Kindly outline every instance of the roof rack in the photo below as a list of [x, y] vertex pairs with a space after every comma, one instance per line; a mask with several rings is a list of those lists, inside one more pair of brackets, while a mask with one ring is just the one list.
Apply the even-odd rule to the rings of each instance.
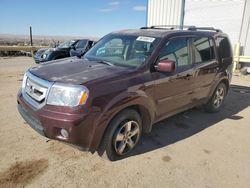
[[[146, 27], [142, 27], [139, 29], [167, 29], [171, 30], [176, 29], [181, 29], [181, 26], [179, 25], [153, 25], [155, 26]], [[194, 26], [185, 26], [187, 25], [183, 26], [183, 28], [196, 27]]]
[[165, 29], [169, 30], [180, 29], [184, 29], [192, 31], [203, 30], [212, 31], [219, 32], [223, 32], [219, 29], [216, 29], [212, 27], [203, 27], [189, 26], [185, 25], [182, 27], [179, 25], [154, 25], [156, 26], [144, 27], [139, 28], [142, 29]]
[[222, 30], [218, 29], [213, 28], [215, 27], [196, 27], [194, 26], [187, 29], [193, 31], [201, 30], [214, 31], [218, 32], [222, 32]]

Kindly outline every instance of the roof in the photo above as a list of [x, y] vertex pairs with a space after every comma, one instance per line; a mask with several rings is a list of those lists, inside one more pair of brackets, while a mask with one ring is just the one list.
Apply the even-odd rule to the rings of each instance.
[[150, 28], [132, 29], [124, 30], [112, 32], [112, 34], [118, 34], [127, 35], [138, 36], [142, 35], [143, 36], [155, 37], [155, 38], [159, 37], [162, 38], [170, 34], [176, 33], [175, 34], [179, 33], [192, 34], [200, 34], [208, 36], [213, 36], [218, 34], [219, 33], [223, 33], [220, 30], [207, 27], [208, 28], [198, 28], [192, 27], [188, 30], [177, 29], [175, 28], [170, 29], [166, 28], [158, 28], [154, 27], [156, 28]]
[[129, 35], [140, 36], [140, 35], [152, 37], [163, 37], [170, 32], [169, 31], [169, 30], [152, 29], [127, 29], [129, 30], [124, 30], [112, 32], [112, 34], [120, 34]]

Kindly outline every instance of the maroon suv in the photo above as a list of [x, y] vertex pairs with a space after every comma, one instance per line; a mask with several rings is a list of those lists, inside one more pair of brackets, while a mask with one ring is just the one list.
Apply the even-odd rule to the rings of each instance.
[[165, 118], [199, 105], [204, 105], [209, 112], [219, 111], [229, 88], [232, 68], [232, 55], [230, 43], [226, 34], [217, 29], [207, 28], [190, 27], [183, 30], [172, 28], [149, 27], [136, 30], [127, 30], [111, 33], [104, 37], [91, 49], [85, 55], [82, 59], [74, 57], [58, 60], [31, 68], [26, 72], [23, 79], [22, 88], [18, 94], [17, 100], [19, 112], [28, 124], [39, 133], [49, 138], [66, 142], [93, 153], [97, 150], [100, 155], [104, 154], [111, 160], [117, 160], [126, 156], [137, 144], [142, 134], [150, 132], [153, 124]]

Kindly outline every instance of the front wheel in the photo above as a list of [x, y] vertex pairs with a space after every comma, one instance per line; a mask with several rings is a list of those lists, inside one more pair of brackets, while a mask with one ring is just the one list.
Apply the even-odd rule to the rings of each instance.
[[139, 141], [141, 136], [142, 128], [142, 123], [141, 118], [138, 112], [132, 109], [126, 109], [118, 114], [111, 122], [108, 127], [103, 139], [102, 144], [101, 144], [104, 150], [104, 152], [103, 156], [108, 158], [109, 160], [113, 161], [121, 159], [125, 157], [135, 148]]
[[205, 106], [205, 109], [209, 112], [218, 112], [220, 109], [224, 101], [227, 91], [227, 89], [224, 83], [220, 83], [216, 88], [212, 96], [208, 102]]

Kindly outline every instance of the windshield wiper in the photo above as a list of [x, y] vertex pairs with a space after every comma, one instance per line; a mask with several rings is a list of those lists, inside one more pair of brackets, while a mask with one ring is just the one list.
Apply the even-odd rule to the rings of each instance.
[[115, 66], [113, 64], [106, 61], [100, 60], [98, 60], [95, 62], [105, 64], [111, 66]]

